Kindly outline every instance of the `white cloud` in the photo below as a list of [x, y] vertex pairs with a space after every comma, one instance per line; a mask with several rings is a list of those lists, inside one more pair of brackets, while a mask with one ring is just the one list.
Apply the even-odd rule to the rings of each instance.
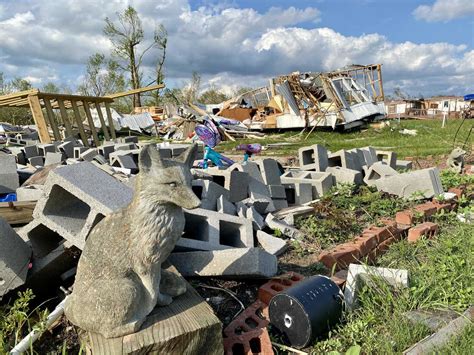
[[474, 1], [470, 0], [437, 0], [431, 5], [419, 5], [413, 12], [414, 17], [419, 20], [424, 20], [428, 22], [447, 22], [457, 18], [465, 17], [474, 14]]
[[[163, 23], [169, 34], [167, 56], [165, 66], [167, 83], [178, 85], [188, 80], [194, 70], [202, 74], [203, 82], [210, 80], [211, 84], [231, 90], [238, 86], [250, 86], [266, 84], [269, 77], [294, 71], [325, 71], [355, 63], [361, 64], [382, 63], [385, 83], [387, 87], [404, 85], [404, 91], [416, 93], [420, 90], [442, 92], [446, 87], [458, 88], [459, 93], [474, 89], [474, 52], [465, 46], [446, 43], [433, 43], [419, 44], [410, 42], [396, 43], [377, 33], [354, 36], [343, 35], [330, 28], [317, 28], [316, 24], [322, 16], [318, 9], [311, 7], [302, 9], [291, 7], [283, 9], [271, 8], [262, 13], [250, 8], [238, 8], [231, 4], [223, 3], [192, 9], [187, 0], [139, 0], [85, 1], [64, 0], [59, 7], [56, 0], [43, 0], [40, 5], [32, 0], [24, 0], [3, 7], [3, 17], [0, 21], [0, 70], [11, 76], [42, 78], [58, 78], [57, 83], [77, 84], [84, 69], [87, 58], [95, 52], [110, 53], [111, 45], [102, 33], [105, 17], [114, 17], [116, 12], [122, 11], [129, 3], [137, 9], [143, 22], [145, 32], [151, 35], [156, 24]], [[148, 56], [144, 63], [147, 77], [152, 75], [154, 56]]]

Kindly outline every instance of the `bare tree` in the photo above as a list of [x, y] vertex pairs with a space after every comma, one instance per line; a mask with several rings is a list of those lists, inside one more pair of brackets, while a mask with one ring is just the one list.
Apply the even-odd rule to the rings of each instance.
[[[153, 38], [150, 44], [140, 52], [139, 46], [144, 40], [144, 32], [141, 20], [133, 7], [129, 6], [121, 13], [117, 13], [117, 23], [108, 18], [105, 19], [106, 24], [104, 28], [104, 34], [108, 36], [113, 45], [113, 54], [123, 62], [118, 64], [131, 75], [130, 77], [132, 89], [136, 89], [140, 88], [143, 74], [141, 70], [141, 66], [146, 53], [153, 48], [161, 50], [162, 56], [157, 65], [158, 72], [157, 79], [161, 78], [165, 57], [167, 41], [167, 33], [163, 25], [158, 25], [155, 29]], [[133, 96], [133, 106], [137, 107], [141, 106], [141, 102], [140, 93]]]

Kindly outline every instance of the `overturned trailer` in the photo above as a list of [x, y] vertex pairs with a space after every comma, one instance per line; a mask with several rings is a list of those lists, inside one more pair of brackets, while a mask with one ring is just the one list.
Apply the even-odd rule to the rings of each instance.
[[[270, 129], [300, 128], [318, 126], [335, 128], [340, 127], [347, 129], [361, 125], [365, 122], [384, 117], [385, 113], [381, 63], [372, 65], [352, 65], [332, 72], [320, 73], [309, 72], [305, 73], [296, 72], [270, 79], [269, 86], [250, 91], [224, 103], [223, 108], [219, 114], [226, 117], [240, 119], [251, 129], [259, 130]], [[248, 110], [247, 117], [241, 113], [244, 109]]]

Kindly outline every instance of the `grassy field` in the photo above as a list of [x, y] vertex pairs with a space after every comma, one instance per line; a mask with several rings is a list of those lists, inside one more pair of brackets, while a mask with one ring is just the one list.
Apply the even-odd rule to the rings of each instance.
[[[450, 120], [445, 128], [441, 128], [441, 120], [403, 120], [399, 123], [394, 119], [389, 126], [381, 129], [370, 127], [366, 129], [349, 132], [319, 131], [314, 131], [307, 137], [308, 131], [299, 134], [295, 131], [288, 131], [281, 133], [267, 133], [264, 139], [240, 139], [236, 142], [222, 142], [218, 147], [218, 151], [230, 153], [238, 143], [252, 143], [257, 142], [262, 144], [279, 143], [289, 143], [291, 144], [277, 148], [270, 148], [264, 155], [296, 155], [299, 147], [315, 144], [322, 144], [333, 152], [342, 149], [348, 149], [367, 146], [372, 146], [378, 149], [396, 151], [400, 158], [411, 157], [417, 157], [436, 156], [448, 154], [453, 148], [453, 140], [461, 120]], [[462, 125], [457, 141], [463, 143], [467, 136], [468, 127], [472, 125], [472, 121], [467, 121]], [[417, 136], [412, 136], [399, 133], [402, 129], [417, 130]], [[471, 147], [474, 141], [474, 133], [470, 138], [469, 143]]]

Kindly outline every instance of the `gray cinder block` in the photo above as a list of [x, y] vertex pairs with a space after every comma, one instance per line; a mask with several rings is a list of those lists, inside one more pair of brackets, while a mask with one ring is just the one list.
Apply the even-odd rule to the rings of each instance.
[[404, 160], [397, 160], [396, 163], [396, 169], [399, 170], [411, 170], [413, 166], [413, 162], [412, 161]]
[[391, 168], [396, 169], [397, 154], [396, 152], [388, 151], [376, 150], [376, 153], [378, 161], [381, 161], [390, 166]]
[[300, 239], [302, 236], [301, 232], [297, 229], [291, 226], [285, 222], [283, 221], [278, 220], [273, 214], [269, 213], [265, 219], [266, 224], [267, 222], [268, 227], [274, 230], [279, 230], [282, 234], [287, 236], [288, 237], [296, 239]]
[[248, 219], [199, 208], [191, 210], [185, 210], [185, 219], [186, 221], [183, 235], [178, 241], [176, 245], [178, 249], [205, 250], [215, 250], [231, 248], [236, 248], [253, 247], [254, 245], [252, 222]]
[[131, 189], [92, 164], [88, 162], [83, 162], [77, 164], [58, 167], [50, 172], [44, 188], [44, 196], [39, 200], [33, 213], [34, 217], [39, 219], [46, 226], [80, 249], [84, 246], [85, 240], [91, 229], [105, 216], [124, 207], [130, 203], [133, 193]]
[[284, 184], [285, 189], [286, 199], [289, 205], [302, 205], [309, 202], [313, 200], [313, 186], [309, 183], [293, 183], [289, 184]]
[[24, 187], [20, 187], [16, 189], [17, 201], [37, 201], [41, 198], [43, 190], [43, 185], [29, 185]]
[[37, 167], [38, 166], [44, 166], [44, 157], [42, 156], [34, 156], [36, 157], [32, 157], [28, 158], [28, 162], [33, 166]]
[[105, 144], [99, 147], [98, 148], [98, 152], [107, 160], [109, 160], [110, 153], [114, 152], [115, 151], [115, 147], [114, 144], [112, 144], [108, 143], [110, 144]]
[[396, 175], [399, 173], [388, 165], [382, 162], [376, 162], [370, 167], [369, 167], [363, 180], [367, 185], [371, 186], [375, 185], [375, 184], [377, 180]]
[[365, 162], [365, 164], [368, 168], [369, 167], [373, 164], [378, 161], [376, 150], [372, 147], [369, 146], [365, 147], [356, 149], [361, 152], [362, 152]]
[[244, 277], [273, 277], [277, 272], [278, 265], [276, 256], [270, 254], [259, 248], [234, 248], [234, 249], [210, 251], [201, 251], [182, 253], [174, 253], [170, 255], [169, 260], [178, 270], [182, 276], [186, 277], [197, 276], [221, 276]]
[[367, 281], [372, 277], [382, 279], [394, 287], [403, 288], [408, 287], [408, 270], [383, 268], [366, 266], [367, 265], [350, 264], [346, 281], [344, 293], [344, 297], [347, 309], [351, 310], [356, 307], [357, 299], [358, 285], [361, 280], [361, 277], [365, 277]]
[[133, 143], [117, 143], [119, 144], [115, 144], [114, 147], [115, 151], [122, 150], [131, 150], [136, 148], [135, 144]]
[[307, 147], [303, 147], [298, 150], [298, 154], [300, 167], [301, 170], [313, 170], [317, 171], [324, 172], [328, 166], [328, 154], [327, 149], [323, 146], [317, 144]]
[[313, 199], [320, 197], [327, 193], [333, 185], [333, 179], [331, 174], [326, 172], [297, 171], [290, 171], [282, 175], [281, 179], [284, 184], [311, 183], [313, 190]]
[[251, 220], [254, 230], [262, 230], [266, 225], [264, 218], [257, 211], [254, 206], [252, 206], [246, 210], [246, 218]]
[[138, 137], [136, 136], [125, 136], [127, 137], [122, 137], [121, 140], [122, 143], [138, 143]]
[[19, 186], [19, 177], [17, 171], [16, 159], [15, 156], [0, 153], [0, 193], [10, 193], [14, 192]]
[[259, 243], [265, 251], [273, 255], [277, 256], [281, 254], [287, 250], [288, 246], [285, 240], [281, 239], [282, 238], [277, 238], [263, 231], [259, 230], [256, 234]]
[[37, 146], [39, 155], [45, 157], [46, 155], [46, 153], [50, 152], [52, 153], [56, 152], [56, 145], [54, 144], [38, 144]]
[[231, 171], [229, 169], [223, 170], [215, 168], [209, 168], [205, 170], [199, 169], [195, 169], [197, 173], [203, 173], [212, 176], [212, 180], [229, 191], [229, 201], [234, 203], [242, 200], [248, 197], [248, 192], [249, 176], [247, 173], [235, 170]]
[[61, 144], [57, 147], [60, 153], [61, 151], [66, 157], [67, 158], [74, 158], [74, 152], [75, 142], [73, 141], [65, 141], [65, 142]]
[[78, 147], [74, 147], [73, 156], [76, 159], [81, 159], [81, 154], [87, 151], [88, 149], [87, 147], [77, 146]]
[[28, 146], [23, 146], [21, 149], [27, 159], [39, 155], [38, 148], [36, 145], [30, 145]]
[[277, 161], [269, 158], [264, 158], [266, 159], [261, 159], [256, 161], [259, 167], [261, 175], [265, 184], [270, 185], [281, 185], [280, 174], [281, 176]]
[[201, 200], [201, 208], [216, 211], [217, 209], [217, 201], [220, 196], [224, 196], [227, 200], [229, 197], [229, 191], [223, 187], [212, 181], [198, 179], [200, 180], [192, 180], [192, 187], [193, 191]]
[[330, 167], [325, 171], [332, 174], [335, 180], [335, 183], [347, 183], [359, 185], [363, 184], [363, 179], [362, 174], [360, 171], [348, 169], [340, 167]]
[[409, 199], [416, 198], [430, 198], [444, 193], [440, 177], [438, 168], [429, 168], [400, 174], [377, 180], [375, 184], [378, 190], [401, 197]]
[[31, 251], [30, 247], [18, 235], [3, 218], [0, 218], [0, 298], [8, 292], [24, 284], [28, 270], [28, 266], [30, 261]]
[[125, 168], [126, 169], [130, 169], [132, 173], [136, 173], [138, 171], [138, 167], [133, 158], [131, 155], [119, 155], [113, 159], [113, 163], [110, 165], [117, 167]]
[[98, 154], [97, 150], [93, 148], [90, 148], [85, 151], [81, 153], [80, 154], [79, 158], [82, 160], [90, 162], [93, 161], [94, 157], [98, 155]]
[[333, 166], [338, 166], [349, 169], [356, 170], [360, 170], [360, 163], [358, 160], [357, 154], [355, 154], [345, 150], [340, 150], [336, 152], [329, 154], [328, 161], [328, 166], [332, 167]]
[[61, 164], [64, 160], [64, 158], [63, 153], [49, 152], [48, 152], [47, 151], [45, 159], [44, 166], [59, 164]]
[[228, 200], [224, 195], [220, 195], [217, 200], [216, 202], [217, 212], [226, 214], [235, 215], [236, 215], [237, 211], [237, 210], [234, 204], [229, 201]]

